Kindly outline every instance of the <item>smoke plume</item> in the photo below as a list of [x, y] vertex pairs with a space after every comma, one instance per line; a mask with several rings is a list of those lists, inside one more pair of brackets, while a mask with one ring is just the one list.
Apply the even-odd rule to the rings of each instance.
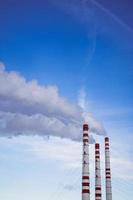
[[[69, 102], [64, 98], [60, 96], [57, 86], [42, 86], [38, 84], [36, 80], [28, 81], [18, 73], [13, 71], [9, 72], [6, 71], [3, 64], [0, 64], [0, 136], [11, 137], [19, 135], [30, 135], [53, 136], [57, 136], [63, 138], [67, 138], [73, 140], [80, 141], [82, 136], [81, 132], [82, 124], [84, 116], [84, 110], [82, 106]], [[91, 131], [95, 133], [100, 135], [104, 134], [104, 129], [90, 114], [88, 117]], [[92, 136], [91, 138], [91, 142], [95, 142]]]
[[104, 126], [97, 120], [96, 119], [93, 115], [93, 114], [89, 112], [89, 101], [87, 99], [87, 95], [85, 89], [85, 87], [81, 87], [80, 91], [79, 92], [79, 98], [78, 103], [79, 105], [82, 109], [82, 116], [84, 120], [84, 122], [89, 124], [89, 127], [90, 131], [98, 135], [106, 135], [106, 132]]

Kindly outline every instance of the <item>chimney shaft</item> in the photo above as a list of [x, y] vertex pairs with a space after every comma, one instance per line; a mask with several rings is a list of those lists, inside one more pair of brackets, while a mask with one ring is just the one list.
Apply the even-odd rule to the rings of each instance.
[[95, 200], [101, 200], [102, 199], [101, 188], [101, 179], [100, 164], [100, 146], [97, 142], [95, 145]]
[[109, 143], [109, 138], [107, 137], [105, 137], [105, 169], [106, 183], [106, 200], [112, 200], [112, 194], [111, 179], [111, 175], [110, 162], [110, 158]]
[[88, 128], [89, 130], [88, 124], [83, 124], [83, 156], [82, 171], [82, 200], [90, 200], [90, 184], [89, 169], [89, 141]]

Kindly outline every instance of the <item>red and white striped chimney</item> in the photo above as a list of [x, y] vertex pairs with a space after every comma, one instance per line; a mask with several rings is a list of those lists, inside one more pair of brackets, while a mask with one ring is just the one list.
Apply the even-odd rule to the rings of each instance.
[[95, 200], [101, 200], [102, 199], [101, 188], [101, 178], [100, 163], [100, 146], [97, 142], [95, 145]]
[[88, 124], [83, 124], [83, 156], [82, 171], [82, 200], [90, 200], [90, 186], [89, 171], [89, 141], [88, 128], [89, 130]]
[[109, 143], [109, 138], [107, 137], [105, 137], [105, 169], [106, 183], [106, 200], [112, 200], [112, 192], [111, 179], [111, 175], [110, 162], [110, 158]]

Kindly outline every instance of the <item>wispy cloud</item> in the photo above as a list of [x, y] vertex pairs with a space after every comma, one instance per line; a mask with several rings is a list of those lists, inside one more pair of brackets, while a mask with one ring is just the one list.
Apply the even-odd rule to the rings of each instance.
[[[42, 164], [50, 166], [52, 172], [57, 172], [58, 170], [64, 173], [58, 174], [53, 177], [59, 181], [57, 181], [58, 189], [64, 192], [68, 192], [68, 191], [72, 194], [81, 190], [81, 185], [82, 163], [82, 143], [77, 142], [66, 139], [61, 139], [58, 137], [53, 137], [49, 140], [38, 136], [31, 137], [23, 136], [18, 137], [14, 137], [11, 141], [5, 137], [0, 139], [0, 159], [2, 163], [6, 158], [6, 164], [11, 163], [9, 162], [25, 163], [25, 164], [29, 163], [32, 167], [31, 163], [35, 163]], [[130, 139], [130, 144], [127, 142], [126, 137], [119, 137], [122, 135], [117, 135], [117, 129], [115, 136], [111, 136], [110, 141], [111, 167], [112, 185], [113, 193], [115, 196], [115, 191], [124, 192], [124, 196], [132, 194], [133, 168], [133, 163], [131, 150], [132, 146], [132, 136]], [[90, 168], [91, 194], [94, 199], [94, 193], [95, 161], [94, 151], [95, 151], [94, 145], [90, 145]], [[102, 193], [104, 198], [105, 165], [104, 160], [104, 151], [103, 138], [97, 135], [97, 141], [100, 141], [101, 145], [101, 166], [102, 174], [101, 172], [102, 180]], [[52, 184], [53, 174], [50, 183], [49, 181], [48, 187]], [[8, 150], [11, 154], [7, 153]], [[114, 198], [117, 199], [116, 195]], [[129, 188], [130, 194], [128, 191]], [[4, 151], [1, 150], [4, 149]]]
[[93, 114], [89, 112], [89, 103], [87, 95], [85, 89], [85, 87], [82, 87], [79, 92], [79, 96], [78, 103], [79, 105], [82, 109], [83, 110], [82, 115], [86, 123], [87, 122], [89, 125], [90, 131], [92, 131], [94, 133], [99, 135], [100, 132], [100, 135], [106, 135], [106, 131], [102, 123], [101, 123], [97, 120], [96, 119], [93, 115]]
[[109, 9], [105, 7], [102, 3], [97, 0], [82, 0], [84, 1], [78, 0], [74, 1], [76, 0], [71, 1], [67, 0], [61, 1], [62, 0], [57, 0], [56, 3], [54, 2], [56, 1], [51, 0], [51, 2], [52, 2], [57, 5], [66, 9], [80, 21], [85, 24], [92, 24], [89, 22], [93, 22], [94, 24], [94, 15], [96, 15], [94, 7], [98, 8], [100, 10], [109, 17], [115, 22], [126, 30], [132, 33], [133, 33], [133, 31], [132, 27], [128, 26], [116, 13], [114, 13]]
[[78, 189], [74, 186], [76, 185], [72, 185], [68, 184], [64, 186], [64, 189], [70, 191], [71, 191]]
[[121, 19], [116, 15], [108, 9], [102, 5], [102, 4], [95, 0], [87, 0], [93, 3], [91, 4], [93, 4], [98, 8], [101, 10], [110, 17], [117, 23], [127, 30], [128, 31], [132, 33], [133, 33], [133, 29], [129, 26]]

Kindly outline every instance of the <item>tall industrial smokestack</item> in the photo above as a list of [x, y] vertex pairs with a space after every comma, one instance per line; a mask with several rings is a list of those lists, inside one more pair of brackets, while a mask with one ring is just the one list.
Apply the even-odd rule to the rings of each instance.
[[89, 171], [89, 141], [88, 128], [89, 130], [88, 124], [83, 124], [83, 156], [82, 171], [82, 200], [90, 200], [90, 186]]
[[100, 146], [97, 142], [95, 145], [95, 200], [101, 200], [102, 199], [101, 188], [101, 178], [100, 163]]
[[110, 162], [110, 158], [109, 143], [109, 138], [107, 137], [105, 137], [105, 169], [106, 183], [106, 200], [112, 200], [112, 194], [111, 179], [111, 175]]

